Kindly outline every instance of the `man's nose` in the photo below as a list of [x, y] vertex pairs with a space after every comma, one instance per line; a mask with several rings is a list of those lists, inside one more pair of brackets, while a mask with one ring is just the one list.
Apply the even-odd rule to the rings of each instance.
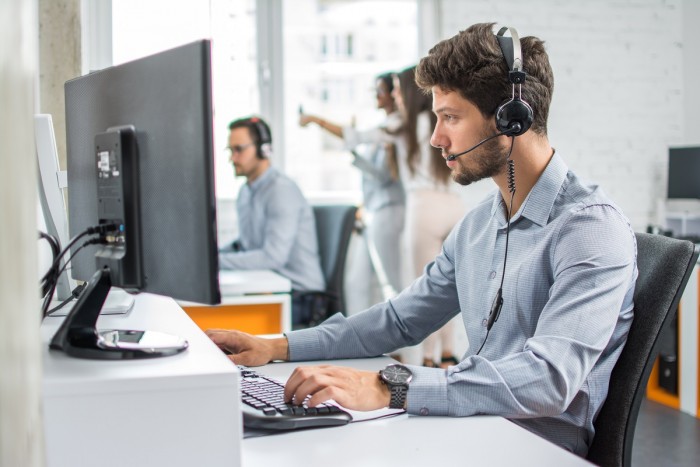
[[441, 148], [446, 147], [445, 140], [443, 136], [439, 130], [439, 126], [437, 124], [431, 136], [430, 141], [431, 146], [435, 147], [436, 148]]

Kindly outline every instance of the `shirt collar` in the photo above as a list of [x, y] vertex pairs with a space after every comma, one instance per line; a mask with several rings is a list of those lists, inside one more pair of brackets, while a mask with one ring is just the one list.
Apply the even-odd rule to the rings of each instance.
[[263, 174], [254, 181], [248, 184], [250, 191], [254, 193], [265, 186], [272, 182], [275, 177], [276, 179], [277, 171], [274, 167], [269, 167]]
[[[546, 225], [562, 184], [566, 178], [568, 171], [568, 167], [560, 156], [555, 151], [546, 168], [524, 200], [523, 204], [515, 216], [511, 219], [511, 223], [515, 221], [520, 217], [526, 217], [536, 224], [542, 226]], [[499, 190], [494, 199], [492, 207], [492, 216], [501, 213], [505, 222], [505, 217], [502, 206], [503, 200]]]

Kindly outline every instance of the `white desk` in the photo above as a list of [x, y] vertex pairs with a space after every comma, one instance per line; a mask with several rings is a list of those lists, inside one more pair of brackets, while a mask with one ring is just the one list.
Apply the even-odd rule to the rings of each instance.
[[254, 334], [275, 334], [291, 331], [291, 281], [275, 272], [267, 270], [242, 270], [240, 271], [220, 271], [219, 281], [222, 298], [221, 305], [215, 306], [184, 302], [179, 303], [190, 316], [202, 329], [217, 328], [238, 329]]
[[[389, 418], [352, 423], [345, 426], [287, 433], [243, 440], [243, 465], [247, 467], [267, 466], [300, 467], [316, 466], [351, 467], [383, 467], [477, 465], [500, 466], [591, 466], [587, 461], [541, 438], [501, 417], [485, 416], [459, 418], [410, 416], [403, 414]], [[385, 366], [390, 358], [336, 361], [332, 363], [370, 370], [377, 370]], [[264, 366], [260, 371], [284, 381], [298, 363], [283, 363]], [[326, 364], [330, 362], [316, 362], [311, 364]]]
[[284, 293], [291, 293], [291, 281], [288, 279], [270, 270], [238, 270], [234, 271], [230, 270], [223, 270], [219, 272], [219, 283], [222, 297], [228, 297], [257, 294]]
[[[350, 424], [346, 426], [305, 431], [241, 440], [241, 416], [235, 406], [239, 391], [237, 369], [171, 299], [145, 294], [137, 296], [135, 308], [126, 315], [100, 316], [98, 328], [147, 329], [178, 334], [189, 340], [189, 350], [175, 356], [148, 360], [126, 361], [100, 361], [76, 359], [48, 349], [47, 345], [63, 318], [48, 318], [42, 323], [43, 351], [43, 398], [47, 463], [48, 467], [199, 466], [265, 467], [274, 466], [382, 466], [444, 465], [535, 466], [547, 465], [566, 466], [589, 465], [585, 461], [502, 418], [486, 416], [462, 418], [399, 416]], [[386, 366], [388, 358], [337, 361], [333, 363], [372, 370]], [[284, 380], [298, 362], [267, 365], [262, 372]]]
[[234, 402], [239, 392], [238, 370], [171, 299], [148, 294], [137, 295], [134, 309], [125, 315], [107, 315], [99, 317], [98, 328], [149, 329], [180, 335], [189, 341], [190, 347], [179, 355], [153, 359], [122, 361], [88, 360], [72, 358], [48, 348], [48, 343], [63, 319], [59, 316], [45, 319], [41, 327], [43, 342], [43, 401], [47, 463], [48, 467], [113, 466], [240, 466], [239, 440], [241, 435], [241, 416]]

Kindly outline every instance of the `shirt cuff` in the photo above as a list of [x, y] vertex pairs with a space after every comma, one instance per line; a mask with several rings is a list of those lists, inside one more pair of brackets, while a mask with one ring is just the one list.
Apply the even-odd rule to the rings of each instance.
[[447, 398], [447, 374], [446, 370], [416, 366], [408, 366], [413, 375], [407, 395], [407, 411], [409, 414], [426, 416], [431, 415], [435, 415], [444, 416], [449, 415], [449, 402]]
[[289, 361], [303, 361], [316, 360], [321, 358], [320, 343], [317, 332], [314, 328], [295, 331], [285, 333], [288, 343], [288, 349]]

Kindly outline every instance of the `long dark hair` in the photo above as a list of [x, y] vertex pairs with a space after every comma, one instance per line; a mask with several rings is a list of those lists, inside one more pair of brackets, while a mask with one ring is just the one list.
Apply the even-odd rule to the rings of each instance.
[[[400, 90], [406, 113], [405, 115], [404, 132], [407, 144], [407, 164], [411, 173], [415, 174], [416, 161], [420, 156], [420, 150], [417, 132], [418, 115], [422, 112], [427, 111], [430, 118], [430, 128], [434, 129], [437, 119], [432, 110], [432, 95], [424, 93], [417, 85], [415, 81], [415, 66], [406, 69], [397, 74], [400, 85]], [[450, 170], [445, 163], [440, 150], [431, 146], [430, 151], [432, 156], [430, 166], [432, 175], [437, 182], [445, 183], [449, 180]]]

